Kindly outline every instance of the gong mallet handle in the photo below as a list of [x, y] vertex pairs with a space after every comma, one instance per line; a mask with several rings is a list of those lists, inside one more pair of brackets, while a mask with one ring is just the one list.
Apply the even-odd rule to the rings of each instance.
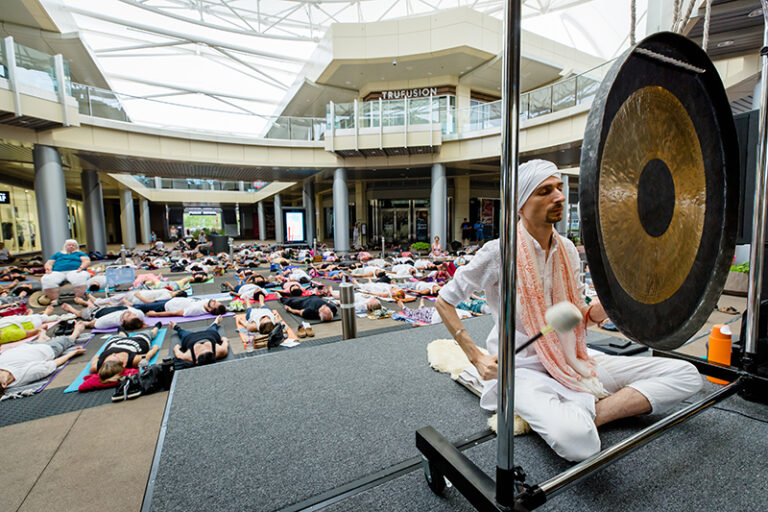
[[563, 301], [548, 308], [545, 314], [545, 319], [547, 323], [540, 331], [515, 350], [515, 354], [520, 352], [543, 336], [553, 331], [560, 333], [567, 333], [576, 327], [582, 320], [582, 313], [576, 306], [569, 302]]

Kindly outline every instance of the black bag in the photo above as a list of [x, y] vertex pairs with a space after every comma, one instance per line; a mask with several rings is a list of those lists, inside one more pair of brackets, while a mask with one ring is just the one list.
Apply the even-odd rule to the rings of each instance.
[[283, 326], [281, 322], [280, 324], [276, 325], [269, 335], [268, 339], [267, 348], [273, 348], [278, 346], [284, 341], [285, 337], [283, 330]]
[[54, 333], [54, 336], [66, 336], [70, 335], [74, 331], [75, 321], [73, 320], [64, 321], [59, 323]]
[[148, 366], [137, 373], [128, 377], [133, 381], [133, 385], [141, 389], [141, 394], [146, 395], [156, 392], [170, 389], [174, 370], [173, 360], [168, 358], [161, 363]]

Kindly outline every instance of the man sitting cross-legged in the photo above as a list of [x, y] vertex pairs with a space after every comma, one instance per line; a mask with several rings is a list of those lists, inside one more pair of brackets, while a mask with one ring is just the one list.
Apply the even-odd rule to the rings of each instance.
[[219, 315], [214, 322], [206, 329], [199, 331], [189, 331], [180, 327], [174, 322], [170, 322], [170, 327], [177, 332], [181, 340], [181, 344], [173, 346], [173, 352], [175, 357], [180, 360], [186, 361], [197, 366], [209, 364], [227, 356], [229, 349], [229, 343], [227, 338], [220, 335], [219, 330], [222, 319]]
[[23, 344], [0, 354], [0, 397], [4, 394], [6, 389], [23, 386], [39, 380], [49, 375], [70, 359], [85, 352], [84, 348], [78, 348], [67, 354], [63, 353], [73, 346], [86, 326], [81, 322], [77, 322], [73, 331], [69, 336], [58, 336], [51, 339], [41, 332], [38, 341]]

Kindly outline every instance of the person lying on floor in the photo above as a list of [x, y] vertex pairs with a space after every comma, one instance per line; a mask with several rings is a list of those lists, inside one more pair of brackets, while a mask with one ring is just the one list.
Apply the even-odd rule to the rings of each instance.
[[282, 276], [289, 281], [296, 281], [303, 284], [309, 283], [311, 280], [309, 274], [302, 269], [294, 267], [283, 271]]
[[117, 294], [103, 298], [96, 298], [88, 294], [85, 299], [75, 298], [74, 302], [85, 307], [92, 307], [121, 305], [130, 306], [145, 304], [168, 300], [174, 297], [187, 297], [186, 291], [181, 290], [172, 292], [166, 289], [155, 289], [153, 290], [135, 290]]
[[229, 349], [229, 343], [227, 338], [220, 335], [219, 328], [223, 317], [218, 316], [215, 320], [208, 328], [198, 331], [192, 331], [186, 330], [180, 327], [174, 322], [170, 322], [170, 327], [176, 331], [181, 339], [181, 343], [173, 347], [173, 353], [176, 358], [190, 363], [196, 366], [210, 364], [227, 356]]
[[65, 302], [61, 307], [65, 311], [72, 314], [85, 321], [85, 327], [99, 329], [111, 329], [117, 327], [127, 331], [132, 331], [140, 329], [144, 326], [144, 313], [138, 309], [126, 306], [108, 306], [86, 307], [79, 311]]
[[188, 289], [190, 284], [193, 280], [191, 276], [176, 280], [170, 280], [166, 281], [158, 280], [148, 280], [143, 283], [148, 289], [158, 289], [162, 288], [167, 289], [171, 291], [175, 291]]
[[290, 297], [280, 299], [286, 310], [291, 313], [307, 320], [319, 320], [323, 322], [332, 321], [337, 311], [336, 305], [330, 303], [321, 297], [312, 295], [304, 297]]
[[[227, 314], [226, 306], [214, 299], [198, 299], [186, 297], [177, 297], [166, 301], [159, 301], [154, 303], [142, 305], [138, 307], [149, 309], [146, 316], [153, 317], [187, 317], [198, 316], [208, 314], [216, 316]], [[162, 305], [162, 309], [155, 307], [159, 304]]]
[[349, 275], [354, 277], [367, 278], [379, 278], [386, 275], [386, 271], [376, 266], [367, 265], [361, 267], [355, 268], [349, 271]]
[[392, 276], [404, 278], [411, 277], [416, 277], [419, 272], [416, 267], [411, 264], [404, 263], [400, 263], [392, 266], [391, 270], [388, 273]]
[[[413, 308], [407, 307], [400, 299], [396, 302], [401, 309], [400, 314], [408, 318], [424, 324], [437, 324], [443, 322], [435, 306], [426, 306], [423, 298], [420, 300], [418, 308]], [[472, 315], [469, 311], [463, 310], [457, 310], [457, 316], [462, 319], [472, 317]]]
[[303, 290], [300, 283], [296, 281], [288, 281], [283, 284], [283, 289], [275, 291], [284, 297], [301, 297], [303, 293]]
[[243, 300], [262, 300], [266, 295], [266, 291], [258, 285], [249, 283], [235, 286], [233, 291], [230, 292], [231, 296], [238, 297]]
[[[354, 301], [355, 313], [369, 313], [382, 308], [382, 304], [377, 298], [355, 292], [353, 296]], [[340, 302], [341, 297], [340, 292], [332, 291], [331, 293], [333, 298]]]
[[98, 373], [101, 383], [117, 381], [124, 370], [131, 368], [138, 368], [140, 362], [145, 358], [148, 362], [159, 350], [159, 345], [152, 346], [152, 341], [157, 335], [159, 327], [155, 326], [151, 329], [140, 331], [130, 336], [121, 331], [116, 335], [111, 337], [101, 354], [94, 356], [90, 362], [89, 373]]
[[392, 299], [397, 298], [405, 298], [405, 293], [401, 286], [380, 282], [359, 283], [356, 279], [352, 279], [351, 282], [356, 285], [360, 292], [379, 297]]
[[64, 355], [65, 352], [73, 346], [85, 327], [82, 323], [78, 322], [69, 336], [57, 336], [52, 339], [43, 333], [37, 341], [26, 343], [12, 349], [0, 353], [0, 396], [3, 396], [6, 390], [32, 383], [47, 377], [72, 358], [84, 353], [85, 349], [81, 347]]
[[410, 294], [421, 295], [428, 295], [433, 296], [437, 294], [443, 285], [439, 283], [432, 282], [418, 281], [412, 282], [405, 282], [400, 285], [403, 289], [409, 290]]
[[263, 298], [261, 298], [259, 308], [246, 308], [246, 320], [245, 327], [250, 332], [258, 332], [262, 334], [268, 334], [273, 330], [275, 326], [281, 319], [279, 314], [276, 309], [270, 309], [264, 306]]
[[0, 344], [8, 343], [22, 340], [28, 337], [40, 334], [46, 330], [43, 327], [45, 323], [58, 320], [58, 315], [52, 315], [53, 311], [53, 306], [48, 305], [42, 314], [14, 315], [10, 316], [0, 317]]

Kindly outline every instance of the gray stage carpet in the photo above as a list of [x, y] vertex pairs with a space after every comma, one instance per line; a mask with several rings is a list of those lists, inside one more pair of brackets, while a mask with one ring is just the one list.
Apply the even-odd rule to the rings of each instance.
[[[621, 460], [584, 480], [557, 496], [537, 510], [577, 510], [607, 512], [645, 512], [649, 511], [684, 512], [702, 510], [755, 511], [768, 509], [768, 473], [764, 460], [768, 444], [768, 417], [765, 406], [745, 401], [738, 397], [731, 397], [717, 406], [678, 426]], [[405, 511], [469, 511], [474, 510], [455, 488], [448, 488], [442, 497], [435, 496], [426, 485], [423, 473], [420, 469], [323, 509], [330, 512], [370, 510]], [[568, 468], [570, 464], [556, 456], [536, 434], [515, 438], [515, 463], [523, 466], [528, 476], [527, 484], [539, 483]], [[649, 425], [659, 417], [648, 417], [625, 420], [600, 429], [604, 449]], [[495, 475], [496, 443], [495, 439], [464, 452], [488, 474]], [[713, 390], [715, 385], [708, 385], [707, 391]]]
[[[480, 409], [477, 398], [445, 376], [430, 369], [426, 357], [426, 344], [434, 339], [450, 337], [442, 324], [350, 340], [292, 352], [288, 351], [179, 371], [166, 417], [167, 424], [155, 472], [150, 478], [144, 510], [276, 510], [312, 497], [417, 456], [414, 441], [414, 431], [427, 424], [436, 426], [448, 439], [458, 442], [486, 429], [488, 414]], [[493, 324], [490, 316], [464, 322], [473, 339], [483, 340]]]

